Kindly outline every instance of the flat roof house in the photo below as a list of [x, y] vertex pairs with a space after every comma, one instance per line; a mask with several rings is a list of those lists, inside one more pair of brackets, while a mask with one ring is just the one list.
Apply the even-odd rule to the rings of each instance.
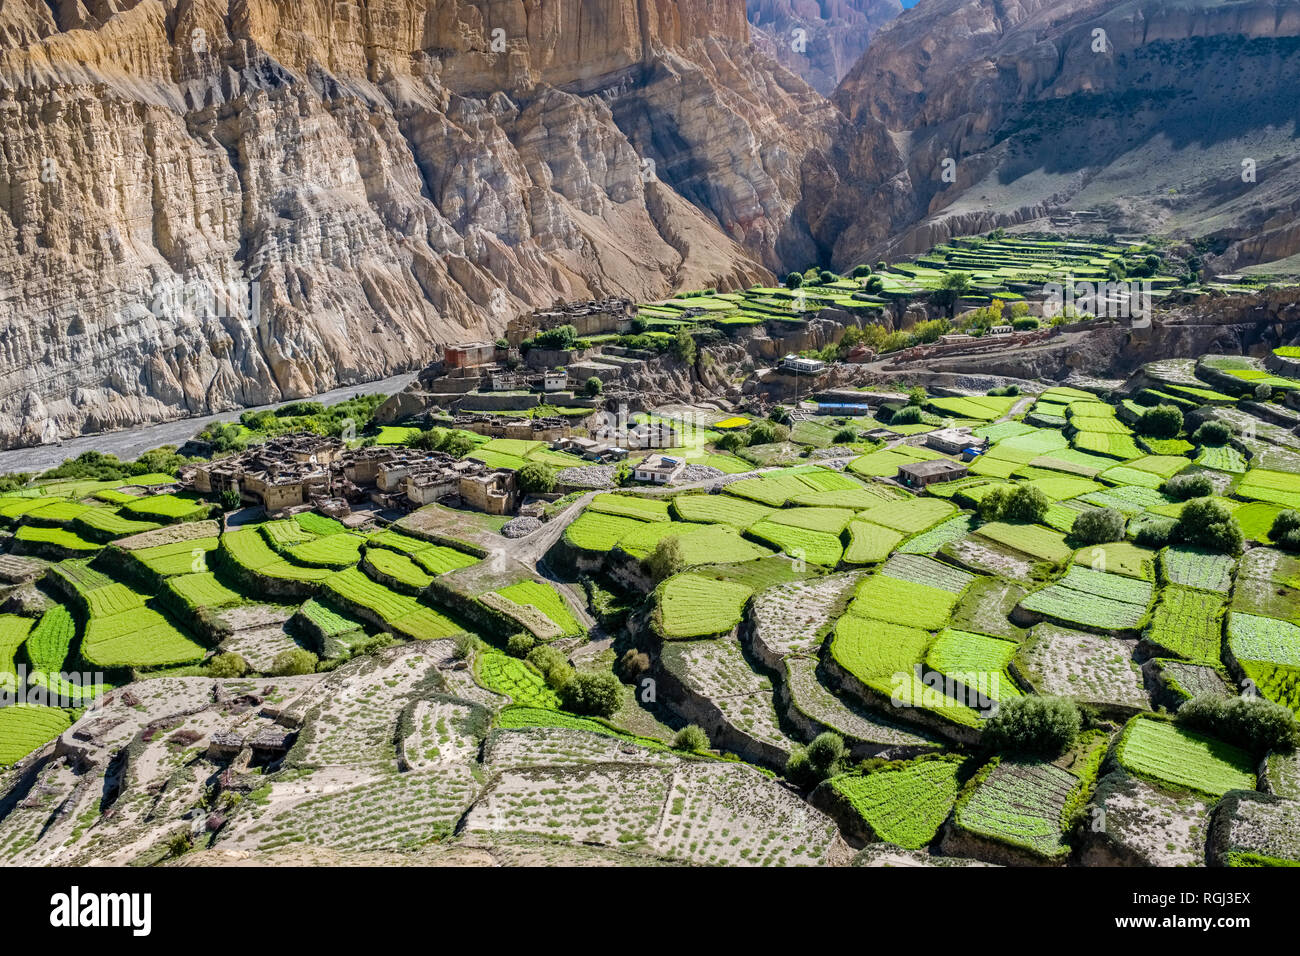
[[634, 476], [635, 480], [665, 484], [677, 477], [685, 467], [685, 461], [679, 458], [657, 454], [648, 456], [634, 466]]
[[936, 460], [914, 462], [901, 466], [898, 471], [897, 480], [904, 486], [922, 488], [934, 483], [954, 480], [967, 476], [968, 470], [966, 465], [946, 459], [934, 459]]
[[780, 364], [781, 369], [798, 374], [814, 374], [819, 373], [825, 369], [825, 362], [815, 359], [803, 357], [793, 354], [788, 354], [782, 360]]
[[927, 446], [944, 454], [960, 454], [968, 448], [973, 448], [982, 451], [988, 444], [987, 439], [980, 438], [972, 435], [968, 429], [960, 428], [947, 428], [928, 433], [926, 440]]

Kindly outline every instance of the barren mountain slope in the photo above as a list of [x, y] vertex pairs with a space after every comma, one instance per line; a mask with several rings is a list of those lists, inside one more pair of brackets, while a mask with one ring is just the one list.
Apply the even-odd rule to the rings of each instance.
[[439, 343], [494, 335], [511, 315], [554, 300], [614, 293], [653, 298], [680, 287], [748, 285], [787, 259], [813, 256], [811, 239], [792, 219], [804, 150], [827, 142], [833, 111], [816, 92], [749, 46], [743, 0], [663, 2], [536, 0], [515, 4], [381, 0], [356, 4], [238, 0], [45, 3], [29, 0], [0, 8], [0, 211], [0, 447], [304, 395], [422, 365]]
[[[928, 0], [883, 27], [833, 98], [849, 120], [830, 152], [811, 156], [805, 171], [806, 215], [830, 260], [840, 266], [890, 253], [916, 253], [950, 236], [1038, 219], [1054, 208], [1098, 210], [1112, 229], [1210, 236], [1227, 269], [1288, 256], [1300, 249], [1297, 219], [1296, 86], [1300, 76], [1300, 2], [1196, 0]], [[1256, 181], [1242, 177], [1252, 160]]]
[[840, 81], [854, 66], [866, 48], [872, 33], [902, 12], [902, 4], [896, 0], [749, 0], [747, 6], [753, 42], [825, 95], [830, 95]]

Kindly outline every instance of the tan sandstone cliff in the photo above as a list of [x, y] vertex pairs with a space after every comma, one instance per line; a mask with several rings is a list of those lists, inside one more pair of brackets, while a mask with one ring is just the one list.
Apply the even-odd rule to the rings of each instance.
[[512, 315], [555, 300], [617, 293], [650, 299], [683, 287], [735, 287], [764, 279], [788, 258], [812, 258], [814, 244], [795, 215], [804, 152], [828, 141], [834, 111], [812, 89], [750, 46], [743, 0], [528, 0], [517, 2], [210, 0], [23, 0], [0, 7], [0, 366], [0, 447], [294, 397], [422, 366], [441, 343], [494, 336]]

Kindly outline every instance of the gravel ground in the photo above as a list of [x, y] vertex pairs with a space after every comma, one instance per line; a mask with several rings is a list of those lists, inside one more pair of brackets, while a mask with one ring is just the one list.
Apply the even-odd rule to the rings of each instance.
[[[860, 454], [851, 448], [840, 446], [833, 446], [827, 448], [817, 449], [812, 452], [811, 457], [818, 459], [838, 459], [854, 457]], [[827, 463], [832, 467], [834, 467], [834, 463]]]
[[536, 531], [543, 525], [539, 519], [532, 517], [517, 517], [505, 523], [502, 527], [501, 532], [504, 537], [513, 539], [524, 537]]
[[679, 482], [692, 482], [724, 477], [727, 474], [719, 469], [703, 465], [687, 465], [680, 474], [677, 480]]
[[578, 466], [562, 469], [556, 475], [557, 482], [563, 484], [576, 487], [595, 488], [607, 488], [613, 486], [614, 465], [591, 465], [589, 466]]

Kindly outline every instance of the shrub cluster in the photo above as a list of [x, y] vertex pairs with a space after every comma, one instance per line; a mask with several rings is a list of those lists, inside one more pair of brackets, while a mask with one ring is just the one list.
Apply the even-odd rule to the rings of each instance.
[[1300, 738], [1300, 728], [1292, 711], [1288, 708], [1260, 697], [1226, 697], [1203, 693], [1184, 703], [1177, 712], [1178, 723], [1191, 729], [1201, 731], [1250, 751], [1258, 756], [1272, 750], [1292, 750]]

